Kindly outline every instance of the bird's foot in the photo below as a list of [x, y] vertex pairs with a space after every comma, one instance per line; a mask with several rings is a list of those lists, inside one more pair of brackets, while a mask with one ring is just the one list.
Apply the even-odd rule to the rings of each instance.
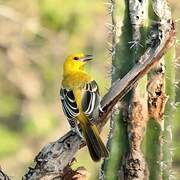
[[80, 139], [80, 140], [84, 141], [84, 136], [83, 138], [82, 134], [79, 129], [78, 126], [76, 126], [72, 128], [72, 131], [77, 134]]
[[99, 117], [101, 117], [103, 115], [104, 111], [102, 107], [100, 105], [99, 110]]
[[99, 106], [99, 110], [102, 114], [104, 112], [103, 108], [101, 107], [103, 106]]

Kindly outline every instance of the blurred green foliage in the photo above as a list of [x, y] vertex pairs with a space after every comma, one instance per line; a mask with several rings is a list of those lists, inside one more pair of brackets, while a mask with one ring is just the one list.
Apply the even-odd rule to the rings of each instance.
[[66, 1], [62, 0], [39, 0], [40, 13], [42, 20], [43, 23], [49, 27], [55, 30], [64, 30], [71, 34], [78, 32], [82, 32], [83, 28], [87, 29], [87, 28], [91, 27], [91, 25], [93, 22], [93, 17], [94, 17], [100, 13], [102, 9], [102, 4], [97, 2], [96, 0], [92, 0], [88, 2], [88, 6], [86, 1], [82, 0], [77, 1], [67, 0]]
[[[66, 56], [75, 52], [81, 52], [94, 53], [98, 61], [93, 62], [94, 69], [90, 66], [88, 67], [90, 72], [96, 74], [96, 79], [101, 85], [101, 92], [104, 93], [109, 81], [104, 81], [106, 70], [105, 66], [108, 60], [105, 54], [105, 39], [106, 35], [104, 26], [106, 17], [103, 2], [94, 0], [87, 2], [83, 0], [78, 1], [68, 0], [43, 0], [35, 1], [23, 0], [20, 4], [18, 0], [0, 0], [0, 57], [3, 61], [0, 61], [0, 79], [1, 83], [0, 90], [0, 137], [0, 145], [1, 143], [0, 152], [1, 165], [13, 179], [20, 179], [26, 169], [32, 161], [34, 157], [41, 148], [50, 141], [54, 141], [64, 134], [69, 128], [68, 123], [64, 117], [59, 100], [59, 90], [62, 73], [62, 64]], [[94, 166], [88, 154], [87, 149], [85, 149], [77, 155], [78, 163], [74, 167], [85, 165], [92, 173], [90, 173], [93, 180], [97, 173], [98, 163]], [[101, 72], [96, 70], [101, 68]], [[81, 158], [86, 156], [87, 159]]]
[[20, 137], [18, 137], [18, 134], [11, 131], [9, 131], [9, 129], [3, 126], [0, 126], [0, 137], [4, 137], [0, 139], [1, 148], [0, 149], [0, 157], [7, 156], [11, 153], [13, 152], [14, 153], [18, 151], [22, 146], [23, 145]]
[[[61, 80], [63, 60], [68, 54], [81, 51], [95, 54], [96, 60], [89, 69], [92, 74], [94, 74], [97, 81], [100, 85], [100, 89], [103, 95], [111, 79], [107, 79], [108, 73], [107, 65], [108, 59], [105, 48], [105, 44], [107, 37], [107, 33], [104, 24], [109, 22], [110, 17], [106, 16], [105, 6], [103, 0], [95, 0], [87, 1], [81, 0], [77, 1], [71, 0], [25, 0], [21, 1], [15, 0], [0, 0], [0, 74], [0, 148], [0, 153], [1, 165], [14, 180], [19, 179], [40, 149], [50, 141], [56, 140], [68, 130], [69, 126], [63, 115], [60, 105], [58, 92]], [[91, 175], [91, 179], [95, 178], [97, 174], [97, 168], [100, 164], [95, 165], [90, 159], [86, 148], [78, 153], [78, 163], [73, 167], [82, 166], [87, 167]], [[178, 120], [180, 113], [180, 109], [176, 114], [174, 140], [175, 138], [175, 163], [180, 162], [180, 154], [178, 151], [180, 144], [178, 137], [180, 126]], [[86, 159], [81, 157], [88, 157]]]

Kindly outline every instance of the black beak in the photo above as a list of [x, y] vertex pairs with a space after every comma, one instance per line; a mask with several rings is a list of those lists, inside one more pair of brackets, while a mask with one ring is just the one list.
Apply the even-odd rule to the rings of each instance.
[[86, 55], [82, 58], [80, 59], [84, 62], [89, 61], [93, 59], [93, 55]]

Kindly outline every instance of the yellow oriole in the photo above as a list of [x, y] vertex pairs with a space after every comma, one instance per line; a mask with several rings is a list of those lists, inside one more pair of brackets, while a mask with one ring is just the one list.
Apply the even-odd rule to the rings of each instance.
[[93, 80], [91, 76], [85, 71], [84, 66], [88, 61], [93, 59], [93, 55], [84, 55], [83, 53], [79, 53], [68, 56], [64, 63], [63, 71], [63, 75], [62, 86], [60, 90], [60, 94], [62, 105], [63, 111], [67, 118], [72, 129], [81, 137], [82, 137], [80, 132], [78, 128], [78, 122], [82, 130], [82, 133], [85, 138], [89, 151], [91, 156], [94, 161], [99, 161], [103, 157], [108, 157], [108, 152], [100, 137], [98, 130], [94, 122], [99, 115], [100, 107], [100, 97], [99, 93], [98, 86], [95, 80]]

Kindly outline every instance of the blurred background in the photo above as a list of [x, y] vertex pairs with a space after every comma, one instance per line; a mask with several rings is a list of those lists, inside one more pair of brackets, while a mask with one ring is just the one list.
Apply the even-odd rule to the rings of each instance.
[[[0, 99], [0, 165], [7, 174], [14, 180], [20, 179], [27, 169], [28, 166], [33, 165], [33, 159], [43, 146], [49, 142], [56, 140], [69, 130], [69, 126], [62, 112], [59, 100], [59, 91], [62, 74], [62, 64], [66, 56], [72, 53], [78, 52], [93, 53], [96, 60], [89, 65], [89, 69], [90, 73], [95, 74], [95, 78], [100, 85], [100, 89], [102, 96], [110, 85], [110, 64], [111, 60], [106, 48], [108, 46], [107, 41], [109, 39], [106, 24], [110, 22], [110, 18], [106, 9], [105, 0], [92, 0], [87, 2], [83, 0], [74, 1], [74, 0], [9, 0], [0, 0]], [[180, 171], [180, 125], [179, 121], [180, 115], [180, 106], [178, 108], [173, 121], [174, 137], [173, 147], [174, 157], [174, 169], [175, 177], [178, 177], [178, 168]], [[74, 168], [80, 166], [86, 167], [90, 173], [90, 179], [95, 179], [98, 173], [98, 167], [100, 163], [93, 163], [88, 155], [86, 147], [78, 152], [77, 163], [74, 164]], [[171, 6], [173, 11], [174, 19], [177, 20], [177, 30], [180, 29], [180, 23], [178, 20], [180, 5], [177, 0], [171, 0]], [[180, 101], [180, 89], [177, 87], [177, 101]], [[106, 127], [102, 135], [105, 140], [108, 132]], [[180, 46], [177, 41], [177, 57], [179, 57], [178, 51]], [[177, 81], [180, 76], [179, 70], [177, 68]], [[178, 31], [178, 39], [180, 35]]]

